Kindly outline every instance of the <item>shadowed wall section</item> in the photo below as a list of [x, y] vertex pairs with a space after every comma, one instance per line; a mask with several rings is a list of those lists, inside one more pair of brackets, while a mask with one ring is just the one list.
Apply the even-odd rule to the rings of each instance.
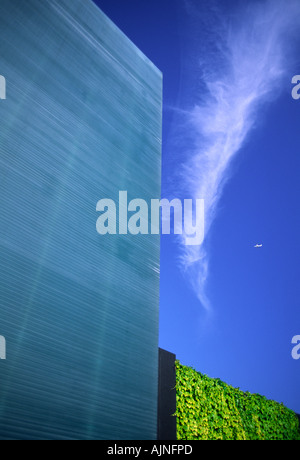
[[162, 441], [167, 440], [177, 440], [177, 431], [176, 408], [176, 367], [175, 363], [176, 359], [175, 355], [163, 349], [159, 349], [159, 381], [158, 404], [158, 432], [157, 439]]

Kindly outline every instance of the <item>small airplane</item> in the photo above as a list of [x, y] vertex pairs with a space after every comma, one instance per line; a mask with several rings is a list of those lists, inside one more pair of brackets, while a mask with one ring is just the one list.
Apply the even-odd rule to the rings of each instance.
[[261, 244], [257, 244], [253, 247], [256, 248], [261, 248], [264, 246]]

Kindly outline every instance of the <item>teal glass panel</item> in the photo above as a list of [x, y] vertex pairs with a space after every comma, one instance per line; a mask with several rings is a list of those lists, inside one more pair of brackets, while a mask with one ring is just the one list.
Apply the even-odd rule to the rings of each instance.
[[128, 201], [138, 197], [147, 201], [160, 197], [162, 77], [160, 72], [90, 0], [0, 0], [0, 73], [6, 81], [6, 99], [0, 99], [0, 335], [6, 338], [6, 360], [0, 360], [0, 439], [156, 439], [157, 422], [158, 322], [159, 287], [159, 235], [99, 235], [96, 230], [96, 206], [99, 199], [110, 198], [118, 204], [119, 191], [128, 191]]

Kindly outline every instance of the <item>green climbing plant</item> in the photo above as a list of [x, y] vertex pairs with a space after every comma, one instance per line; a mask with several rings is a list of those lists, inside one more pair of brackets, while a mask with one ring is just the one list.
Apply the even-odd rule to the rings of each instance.
[[177, 435], [179, 440], [300, 440], [299, 422], [296, 414], [283, 405], [256, 394], [245, 393], [224, 383], [218, 379], [213, 379], [197, 372], [193, 369], [182, 365], [177, 360], [176, 364], [177, 382], [176, 388], [177, 394]]

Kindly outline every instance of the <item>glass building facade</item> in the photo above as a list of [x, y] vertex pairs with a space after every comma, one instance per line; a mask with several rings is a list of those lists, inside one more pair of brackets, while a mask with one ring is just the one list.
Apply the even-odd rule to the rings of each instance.
[[96, 230], [96, 205], [100, 199], [109, 198], [118, 203], [119, 191], [128, 191], [128, 200], [160, 198], [161, 146], [162, 74], [90, 0], [0, 0], [0, 73], [6, 81], [6, 100], [0, 100], [0, 334], [6, 340], [6, 360], [0, 360], [0, 439], [155, 439], [157, 426], [159, 264], [159, 235], [99, 235]]

